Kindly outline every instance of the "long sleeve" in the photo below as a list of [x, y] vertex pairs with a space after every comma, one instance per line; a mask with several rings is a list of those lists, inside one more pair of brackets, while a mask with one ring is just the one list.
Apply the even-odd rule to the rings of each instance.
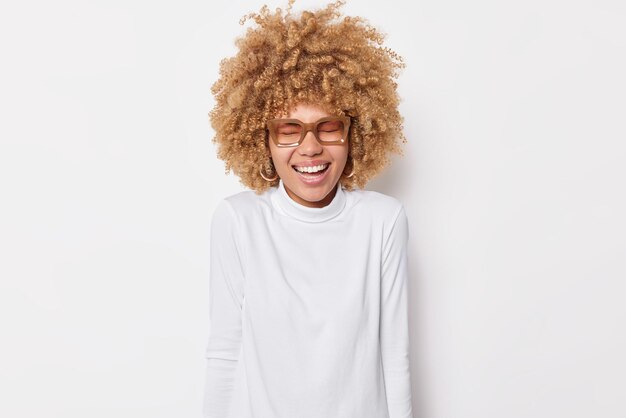
[[235, 374], [242, 342], [242, 308], [244, 293], [244, 270], [242, 264], [243, 257], [237, 242], [237, 234], [238, 228], [234, 211], [227, 200], [222, 200], [218, 205], [213, 215], [210, 236], [209, 302], [209, 336], [206, 351], [207, 364], [206, 369], [203, 416], [207, 418], [227, 418], [234, 388]]
[[408, 228], [408, 222], [404, 208], [402, 206], [399, 212], [384, 245], [381, 281], [381, 303], [380, 334], [381, 352], [386, 393], [390, 418], [412, 418], [411, 387], [409, 357], [408, 297], [408, 272], [407, 249], [409, 233]]

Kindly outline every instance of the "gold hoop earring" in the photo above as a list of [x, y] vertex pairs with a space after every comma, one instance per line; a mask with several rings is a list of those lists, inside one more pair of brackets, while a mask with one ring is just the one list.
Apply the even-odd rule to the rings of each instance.
[[[259, 170], [259, 172], [262, 178], [269, 182], [275, 181], [278, 177], [278, 175], [279, 174], [275, 173], [274, 177], [270, 178], [266, 177], [263, 172], [263, 166], [261, 166]], [[273, 165], [270, 159], [270, 164], [273, 168]]]
[[[352, 162], [352, 170], [349, 175], [346, 175], [345, 172], [343, 173], [346, 178], [349, 178], [353, 176], [354, 174], [354, 161], [351, 156], [350, 159]], [[345, 171], [345, 168], [344, 169]]]

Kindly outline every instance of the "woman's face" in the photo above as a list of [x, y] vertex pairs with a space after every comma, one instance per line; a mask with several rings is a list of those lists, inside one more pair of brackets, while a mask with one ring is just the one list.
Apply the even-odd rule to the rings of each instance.
[[[272, 140], [268, 140], [272, 158], [276, 171], [282, 180], [288, 195], [296, 202], [308, 207], [324, 207], [331, 202], [335, 194], [338, 181], [346, 165], [349, 149], [348, 141], [342, 144], [320, 144], [310, 130], [303, 139], [300, 145], [296, 147], [277, 147]], [[290, 113], [279, 117], [298, 119], [302, 122], [307, 123], [315, 122], [321, 118], [333, 115], [326, 113], [320, 106], [308, 104], [298, 104]], [[318, 166], [321, 165], [329, 165], [321, 174], [307, 173], [301, 174], [294, 168], [298, 166]]]

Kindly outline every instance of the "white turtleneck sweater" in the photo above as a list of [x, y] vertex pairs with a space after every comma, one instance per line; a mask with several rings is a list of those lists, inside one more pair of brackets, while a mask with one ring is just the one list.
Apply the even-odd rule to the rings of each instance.
[[204, 418], [412, 418], [407, 295], [407, 260], [408, 222], [403, 206], [397, 199], [374, 191], [338, 189], [330, 204], [322, 208], [312, 208], [301, 205], [288, 196], [281, 179], [279, 186], [259, 195], [252, 191], [239, 192], [220, 201], [213, 215], [211, 227], [209, 292], [210, 316], [204, 406]]

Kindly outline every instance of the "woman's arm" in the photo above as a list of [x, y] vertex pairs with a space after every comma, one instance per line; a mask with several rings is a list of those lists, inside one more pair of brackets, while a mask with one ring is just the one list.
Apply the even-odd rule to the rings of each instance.
[[209, 336], [206, 352], [207, 362], [203, 414], [205, 418], [226, 418], [230, 406], [235, 380], [235, 372], [238, 362], [242, 336], [242, 319], [241, 314], [244, 292], [244, 274], [240, 249], [237, 240], [237, 226], [234, 212], [228, 201], [223, 200], [218, 205], [212, 218], [210, 240], [209, 313], [210, 321]]
[[380, 333], [381, 351], [386, 392], [390, 418], [412, 418], [411, 388], [409, 358], [408, 298], [407, 286], [408, 282], [407, 250], [408, 238], [408, 222], [403, 206], [399, 212], [384, 245], [381, 282], [381, 312]]

